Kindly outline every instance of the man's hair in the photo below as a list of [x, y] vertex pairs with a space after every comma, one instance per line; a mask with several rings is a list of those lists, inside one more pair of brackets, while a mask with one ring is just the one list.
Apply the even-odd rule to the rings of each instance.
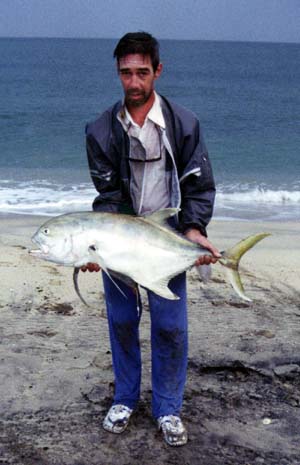
[[119, 41], [114, 51], [113, 55], [119, 63], [120, 59], [129, 54], [136, 54], [149, 55], [151, 59], [152, 66], [155, 73], [160, 62], [159, 51], [159, 44], [157, 40], [150, 34], [145, 32], [126, 33]]

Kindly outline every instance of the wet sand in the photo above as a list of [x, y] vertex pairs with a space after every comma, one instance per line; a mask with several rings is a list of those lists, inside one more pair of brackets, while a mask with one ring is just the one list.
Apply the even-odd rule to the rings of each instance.
[[29, 216], [0, 216], [0, 273], [1, 289], [0, 312], [0, 399], [0, 464], [29, 465], [141, 465], [145, 464], [216, 465], [262, 464], [275, 465], [299, 465], [300, 445], [300, 223], [211, 222], [208, 236], [222, 250], [248, 235], [261, 231], [273, 233], [242, 258], [241, 273], [247, 294], [254, 300], [251, 304], [240, 301], [226, 281], [222, 266], [214, 265], [211, 283], [203, 285], [194, 270], [189, 273], [189, 370], [182, 416], [189, 430], [189, 443], [183, 448], [171, 448], [163, 443], [151, 417], [150, 350], [149, 339], [150, 323], [145, 300], [141, 328], [141, 343], [143, 354], [143, 381], [141, 402], [127, 431], [118, 437], [101, 429], [101, 422], [110, 403], [113, 390], [111, 358], [100, 274], [81, 273], [79, 278], [81, 291], [92, 307], [85, 307], [74, 292], [72, 281], [72, 270], [41, 261], [27, 254], [31, 245], [30, 237], [45, 218]]

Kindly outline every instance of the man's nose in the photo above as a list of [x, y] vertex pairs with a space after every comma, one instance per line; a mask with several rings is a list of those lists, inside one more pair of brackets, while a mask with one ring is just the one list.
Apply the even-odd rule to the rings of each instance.
[[140, 83], [140, 80], [137, 74], [132, 74], [130, 83], [131, 87], [139, 87]]

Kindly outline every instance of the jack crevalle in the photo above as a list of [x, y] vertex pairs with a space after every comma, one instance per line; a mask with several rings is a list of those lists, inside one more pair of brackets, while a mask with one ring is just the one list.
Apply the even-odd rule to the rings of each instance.
[[[211, 253], [197, 244], [190, 241], [169, 227], [166, 222], [168, 218], [178, 213], [178, 209], [167, 208], [144, 217], [102, 212], [81, 212], [65, 214], [51, 219], [41, 226], [32, 238], [33, 242], [38, 245], [39, 249], [29, 251], [33, 256], [61, 265], [74, 267], [73, 279], [76, 291], [82, 301], [86, 304], [79, 291], [77, 279], [80, 267], [90, 262], [98, 263], [104, 272], [110, 276], [112, 280], [116, 277], [134, 286], [139, 285], [152, 291], [162, 297], [173, 300], [179, 298], [169, 289], [168, 284], [171, 278], [192, 267], [200, 255], [211, 255]], [[246, 238], [228, 250], [222, 253], [222, 257], [218, 261], [226, 268], [231, 284], [238, 295], [244, 300], [251, 301], [245, 294], [238, 270], [239, 261], [244, 253], [269, 234], [261, 233]]]

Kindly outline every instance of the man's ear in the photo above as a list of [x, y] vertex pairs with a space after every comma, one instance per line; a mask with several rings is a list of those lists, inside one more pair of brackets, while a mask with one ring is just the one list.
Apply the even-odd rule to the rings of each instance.
[[155, 79], [156, 79], [161, 75], [163, 67], [162, 63], [159, 63], [159, 64], [154, 74]]

